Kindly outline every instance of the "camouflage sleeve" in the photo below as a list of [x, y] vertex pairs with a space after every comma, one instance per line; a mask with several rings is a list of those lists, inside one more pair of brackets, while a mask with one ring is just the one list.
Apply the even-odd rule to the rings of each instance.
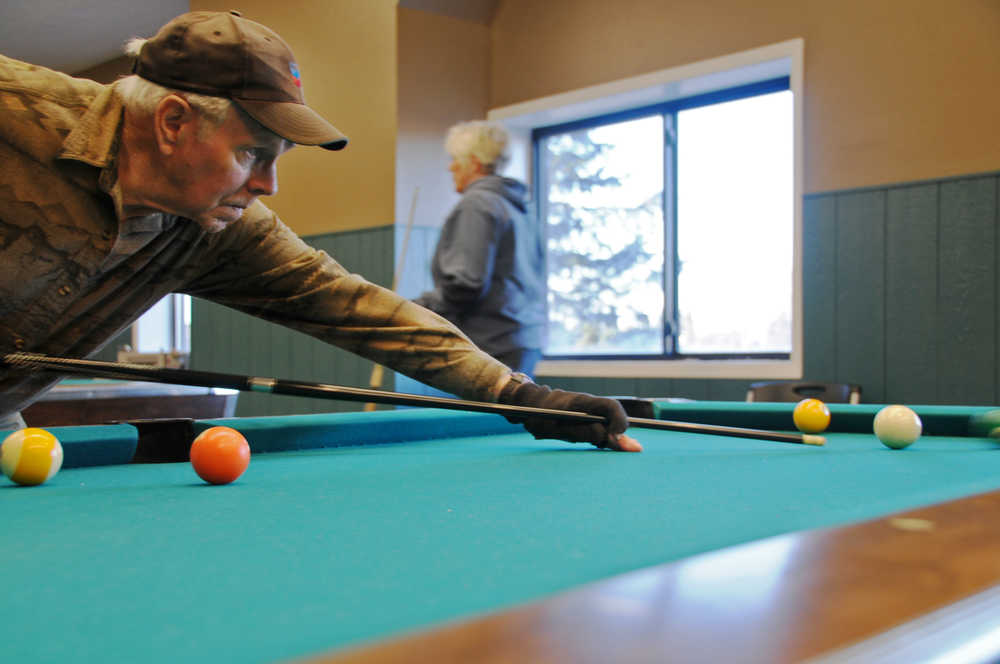
[[248, 209], [243, 219], [211, 239], [211, 255], [203, 258], [212, 268], [189, 282], [183, 291], [305, 333], [379, 363], [422, 382], [471, 400], [496, 401], [511, 372], [507, 367], [476, 347], [465, 335], [444, 318], [348, 271], [326, 253], [310, 247], [260, 203]]

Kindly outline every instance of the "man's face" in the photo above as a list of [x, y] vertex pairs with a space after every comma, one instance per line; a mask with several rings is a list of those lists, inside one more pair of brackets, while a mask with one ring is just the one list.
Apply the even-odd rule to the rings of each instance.
[[276, 159], [294, 146], [232, 108], [227, 118], [221, 125], [190, 133], [169, 160], [166, 171], [171, 190], [167, 204], [169, 211], [191, 219], [207, 232], [218, 232], [241, 217], [244, 210], [260, 196], [273, 195], [277, 190]]

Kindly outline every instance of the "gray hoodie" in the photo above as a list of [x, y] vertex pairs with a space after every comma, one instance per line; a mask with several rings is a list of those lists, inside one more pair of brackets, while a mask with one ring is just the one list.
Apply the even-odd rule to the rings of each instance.
[[416, 298], [415, 302], [440, 314], [455, 324], [486, 352], [494, 356], [517, 349], [542, 349], [545, 339], [546, 303], [543, 235], [535, 216], [527, 211], [525, 185], [516, 180], [496, 175], [488, 175], [468, 184], [460, 201], [445, 221], [432, 262], [431, 270], [435, 288]]

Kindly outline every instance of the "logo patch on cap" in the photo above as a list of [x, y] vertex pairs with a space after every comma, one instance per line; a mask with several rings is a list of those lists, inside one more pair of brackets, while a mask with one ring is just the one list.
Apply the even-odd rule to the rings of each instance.
[[289, 62], [289, 68], [292, 75], [295, 80], [294, 82], [297, 87], [301, 87], [302, 85], [300, 74], [297, 65], [293, 62]]

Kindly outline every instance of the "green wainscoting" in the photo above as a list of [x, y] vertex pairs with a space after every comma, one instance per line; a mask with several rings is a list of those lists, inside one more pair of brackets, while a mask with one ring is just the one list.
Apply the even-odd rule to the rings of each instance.
[[[812, 380], [861, 383], [864, 401], [921, 404], [993, 405], [1000, 395], [1000, 322], [997, 317], [1000, 271], [998, 235], [998, 173], [805, 196], [803, 224], [805, 375]], [[279, 376], [367, 387], [372, 364], [306, 337], [196, 299], [194, 309], [192, 367], [203, 369]], [[437, 239], [437, 229], [413, 227], [404, 260], [401, 255], [405, 227], [388, 227], [308, 238], [311, 244], [325, 250], [351, 270], [387, 287], [393, 283], [392, 255], [403, 266], [398, 291], [411, 298], [430, 286], [429, 259]], [[629, 379], [547, 377], [545, 382], [558, 387], [604, 394], [691, 398], [701, 400], [743, 400], [749, 380]], [[248, 394], [241, 396], [238, 415], [255, 415], [356, 410], [358, 404]], [[384, 385], [393, 390], [393, 376], [387, 373]]]
[[863, 386], [865, 401], [940, 404], [995, 404], [998, 393], [997, 347], [1000, 336], [996, 302], [998, 274], [997, 231], [997, 175], [987, 175], [807, 197], [805, 203], [805, 375], [819, 379], [856, 382]]

